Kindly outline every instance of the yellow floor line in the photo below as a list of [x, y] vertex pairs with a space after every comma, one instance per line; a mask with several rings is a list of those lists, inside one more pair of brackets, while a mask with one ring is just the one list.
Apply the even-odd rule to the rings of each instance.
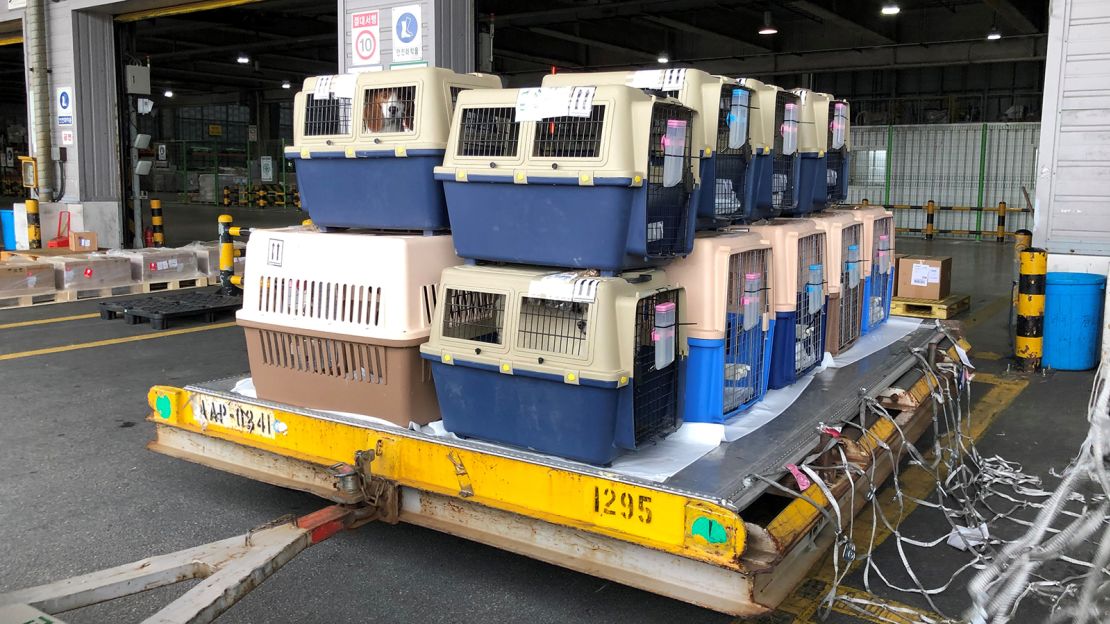
[[154, 333], [61, 346], [33, 350], [0, 355], [0, 361], [11, 360], [70, 351], [86, 349], [154, 339], [231, 327], [237, 324], [233, 321], [195, 327], [161, 331]]
[[69, 321], [86, 319], [100, 317], [99, 313], [90, 313], [86, 314], [58, 317], [2, 324], [0, 324], [0, 329], [7, 329], [31, 326], [56, 323]]
[[985, 351], [975, 351], [972, 355], [973, 359], [979, 359], [990, 360], [994, 361], [1001, 360], [1007, 357], [1005, 355], [993, 352]]
[[[943, 620], [942, 616], [928, 611], [897, 602], [878, 598], [865, 591], [841, 585], [838, 589], [839, 594], [849, 597], [877, 602], [882, 601], [885, 605], [851, 605], [839, 601], [834, 603], [831, 610], [838, 614], [848, 616], [857, 621], [879, 624], [915, 624], [928, 618], [939, 621]], [[825, 580], [811, 578], [804, 582], [797, 591], [785, 600], [775, 612], [792, 616], [796, 623], [807, 623], [819, 621], [818, 613], [823, 599], [831, 587], [830, 583]], [[734, 621], [734, 624], [741, 624], [747, 621], [742, 618]]]

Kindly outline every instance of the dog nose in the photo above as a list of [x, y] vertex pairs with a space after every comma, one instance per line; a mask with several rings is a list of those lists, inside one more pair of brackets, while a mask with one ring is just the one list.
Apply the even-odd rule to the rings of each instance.
[[396, 106], [390, 106], [389, 108], [389, 112], [392, 114], [396, 114], [398, 110], [398, 107]]

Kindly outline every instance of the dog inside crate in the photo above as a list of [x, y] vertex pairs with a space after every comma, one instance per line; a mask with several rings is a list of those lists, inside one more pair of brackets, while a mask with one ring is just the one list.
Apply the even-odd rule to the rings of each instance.
[[415, 86], [405, 86], [367, 89], [365, 94], [363, 115], [364, 123], [364, 130], [373, 133], [387, 133], [414, 132]]
[[469, 156], [502, 157], [516, 155], [518, 147], [519, 133], [519, 125], [516, 121], [516, 112], [514, 107], [471, 107], [463, 109], [460, 127], [460, 138], [458, 142], [458, 156]]
[[542, 158], [596, 158], [600, 156], [602, 135], [605, 113], [605, 105], [596, 105], [591, 108], [589, 117], [562, 116], [546, 119], [536, 122], [532, 156]]

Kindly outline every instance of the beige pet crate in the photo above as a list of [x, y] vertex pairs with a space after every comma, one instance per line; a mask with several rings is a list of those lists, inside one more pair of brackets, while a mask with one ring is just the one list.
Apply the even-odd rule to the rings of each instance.
[[863, 270], [864, 280], [864, 304], [862, 314], [862, 333], [867, 334], [889, 318], [894, 286], [895, 226], [893, 213], [880, 206], [871, 206], [864, 205], [842, 208], [863, 224], [862, 246], [865, 262]]
[[294, 145], [286, 148], [285, 157], [294, 160], [301, 203], [319, 228], [363, 228], [397, 230], [443, 230], [449, 227], [441, 185], [430, 182], [433, 168], [442, 162], [457, 94], [465, 90], [500, 88], [501, 82], [495, 75], [459, 74], [447, 69], [426, 67], [306, 78], [294, 101]]
[[817, 366], [823, 360], [825, 349], [824, 331], [826, 298], [825, 264], [827, 260], [826, 235], [810, 219], [776, 219], [748, 226], [749, 230], [758, 234], [771, 242], [773, 253], [774, 295], [776, 318], [770, 387], [776, 389], [788, 386]]
[[198, 271], [197, 256], [193, 251], [185, 249], [151, 248], [130, 250], [115, 250], [108, 252], [108, 255], [122, 257], [129, 261], [131, 269], [131, 278], [136, 281], [151, 282], [163, 282], [195, 279], [201, 275]]
[[828, 150], [826, 154], [827, 174], [826, 180], [827, 192], [827, 198], [829, 205], [837, 204], [846, 200], [850, 166], [851, 142], [851, 120], [850, 105], [848, 101], [841, 99], [833, 99], [829, 104], [829, 111]]
[[22, 296], [33, 296], [53, 293], [56, 289], [55, 282], [54, 265], [45, 261], [24, 261], [17, 259], [14, 259], [0, 263], [0, 298], [6, 298]]
[[245, 329], [251, 373], [259, 398], [310, 408], [370, 415], [407, 427], [411, 421], [422, 425], [440, 418], [429, 367], [416, 348], [428, 338], [432, 316], [440, 294], [437, 284], [442, 270], [457, 263], [450, 236], [344, 234], [308, 232], [299, 227], [273, 230], [253, 230], [248, 245], [249, 262], [243, 282], [244, 302], [236, 320]]
[[55, 271], [55, 285], [58, 290], [86, 290], [123, 287], [133, 283], [130, 259], [123, 257], [99, 253], [78, 256], [59, 256], [44, 258], [53, 264]]
[[740, 79], [740, 84], [752, 90], [754, 97], [751, 111], [752, 139], [753, 149], [769, 150], [767, 160], [759, 160], [755, 174], [756, 186], [754, 191], [759, 210], [767, 217], [783, 214], [794, 214], [798, 208], [798, 170], [797, 163], [801, 109], [799, 96], [790, 91], [749, 78]]
[[766, 391], [769, 377], [774, 326], [772, 264], [772, 250], [769, 241], [754, 233], [701, 233], [696, 239], [692, 254], [667, 266], [667, 275], [687, 292], [687, 333], [690, 355], [687, 363], [683, 418], [687, 422], [723, 422], [762, 399]]
[[680, 359], [686, 352], [681, 323], [685, 297], [663, 271], [649, 269], [611, 277], [598, 277], [595, 272], [559, 272], [535, 267], [461, 266], [445, 270], [441, 282], [442, 299], [436, 311], [431, 338], [420, 350], [431, 363], [446, 429], [458, 435], [516, 446], [593, 464], [609, 464], [622, 450], [634, 450], [670, 432], [679, 425]]
[[864, 269], [863, 224], [855, 219], [854, 215], [846, 211], [835, 210], [811, 214], [807, 218], [826, 234], [827, 248], [827, 261], [824, 265], [828, 294], [825, 349], [835, 356], [852, 346], [861, 335], [862, 325], [862, 311], [864, 299]]

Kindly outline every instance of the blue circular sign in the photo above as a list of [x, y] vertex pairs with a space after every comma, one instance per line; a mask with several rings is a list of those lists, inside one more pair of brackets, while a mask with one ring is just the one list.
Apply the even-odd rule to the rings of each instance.
[[397, 38], [403, 43], [407, 44], [412, 42], [416, 38], [419, 29], [419, 25], [414, 15], [409, 12], [404, 12], [396, 21], [395, 26]]
[[70, 97], [68, 92], [62, 91], [59, 97], [59, 104], [62, 109], [68, 109], [70, 102]]

